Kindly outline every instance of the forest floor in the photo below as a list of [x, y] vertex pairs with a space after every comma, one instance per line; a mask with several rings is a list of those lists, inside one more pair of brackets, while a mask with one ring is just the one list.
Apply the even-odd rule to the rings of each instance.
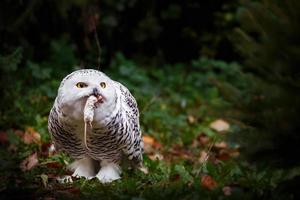
[[[239, 81], [237, 77], [240, 77], [237, 64], [205, 59], [194, 60], [188, 69], [182, 64], [167, 66], [160, 68], [140, 68], [137, 64], [119, 55], [106, 73], [110, 76], [127, 86], [136, 98], [139, 105], [141, 116], [141, 124], [145, 146], [144, 162], [149, 171], [148, 175], [136, 170], [123, 169], [122, 178], [109, 184], [101, 184], [97, 179], [87, 180], [80, 178], [73, 178], [68, 182], [62, 181], [64, 177], [71, 174], [66, 167], [72, 161], [68, 156], [61, 153], [48, 153], [51, 143], [47, 128], [47, 116], [54, 99], [44, 96], [42, 92], [32, 94], [30, 102], [35, 105], [41, 104], [42, 110], [48, 110], [41, 114], [36, 106], [29, 112], [34, 123], [21, 126], [24, 128], [12, 128], [0, 131], [0, 148], [0, 199], [94, 199], [166, 199], [251, 199], [263, 196], [264, 192], [271, 190], [276, 180], [268, 171], [258, 172], [241, 158], [239, 145], [230, 141], [227, 136], [234, 132], [239, 130], [239, 126], [226, 119], [224, 112], [231, 105], [223, 99], [215, 81]], [[24, 105], [25, 109], [30, 109], [30, 105]], [[57, 84], [53, 90], [57, 90]]]

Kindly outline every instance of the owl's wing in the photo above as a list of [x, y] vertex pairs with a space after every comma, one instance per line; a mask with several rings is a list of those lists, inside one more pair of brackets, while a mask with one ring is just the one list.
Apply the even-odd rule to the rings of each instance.
[[79, 140], [75, 138], [71, 127], [67, 127], [63, 125], [59, 122], [59, 118], [58, 109], [54, 106], [51, 110], [49, 115], [48, 122], [48, 129], [52, 139], [54, 145], [56, 150], [60, 151], [67, 152], [69, 153], [71, 157], [75, 158], [79, 157], [84, 154], [84, 152], [82, 148], [80, 148], [81, 144]]
[[139, 114], [138, 107], [137, 103], [135, 99], [130, 92], [125, 86], [118, 82], [116, 82], [120, 89], [123, 101], [125, 102], [130, 109], [131, 113], [132, 111], [133, 116], [135, 119], [139, 119]]
[[132, 139], [130, 136], [128, 139], [126, 148], [124, 149], [124, 153], [128, 156], [129, 160], [131, 160], [136, 164], [140, 165], [142, 163], [143, 157], [142, 158], [143, 150], [143, 144], [140, 127], [139, 120], [139, 112], [136, 100], [135, 99], [127, 88], [117, 81], [116, 83], [120, 90], [122, 102], [122, 105], [124, 105], [124, 107], [126, 115], [127, 123], [130, 128], [131, 134], [133, 135]]
[[50, 134], [52, 141], [55, 147], [55, 149], [60, 150], [62, 149], [62, 147], [58, 141], [60, 136], [64, 131], [64, 130], [59, 122], [58, 117], [57, 109], [54, 107], [53, 107], [50, 112], [48, 120], [48, 130]]

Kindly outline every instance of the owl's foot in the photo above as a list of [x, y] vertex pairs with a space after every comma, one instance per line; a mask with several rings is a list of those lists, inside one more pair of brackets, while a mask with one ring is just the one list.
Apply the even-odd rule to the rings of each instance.
[[103, 183], [109, 183], [115, 180], [120, 179], [121, 170], [118, 164], [112, 163], [108, 163], [104, 161], [102, 161], [101, 164], [101, 168], [97, 175], [96, 176], [102, 184]]
[[72, 171], [73, 171], [72, 177], [83, 177], [89, 180], [90, 179], [94, 178], [96, 174], [95, 163], [95, 161], [90, 158], [87, 158], [89, 157], [74, 161], [73, 163], [68, 166], [68, 169]]

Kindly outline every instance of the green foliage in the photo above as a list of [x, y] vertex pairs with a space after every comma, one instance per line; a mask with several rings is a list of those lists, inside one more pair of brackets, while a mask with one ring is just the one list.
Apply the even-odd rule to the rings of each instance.
[[[299, 86], [299, 14], [300, 4], [297, 0], [283, 1], [243, 1], [236, 14], [232, 11], [238, 6], [235, 1], [187, 2], [84, 0], [52, 2], [48, 0], [42, 1], [2, 1], [0, 8], [0, 32], [2, 39], [0, 61], [0, 90], [1, 94], [0, 117], [0, 192], [0, 199], [19, 197], [33, 197], [64, 199], [97, 199], [296, 199], [295, 186], [299, 184], [299, 160], [294, 155], [299, 144], [299, 127], [298, 118], [300, 97]], [[108, 184], [101, 184], [96, 180], [77, 179], [71, 184], [59, 184], [56, 180], [57, 176], [67, 175], [66, 165], [72, 161], [68, 156], [62, 153], [49, 156], [47, 150], [50, 140], [47, 128], [47, 117], [62, 78], [79, 67], [77, 65], [93, 66], [98, 57], [94, 40], [94, 22], [96, 23], [102, 49], [102, 70], [114, 79], [126, 85], [136, 98], [139, 105], [143, 133], [156, 139], [161, 146], [152, 153], [162, 154], [164, 160], [153, 160], [152, 154], [145, 155], [145, 165], [150, 170], [148, 175], [125, 168], [121, 180]], [[211, 144], [199, 145], [199, 136], [207, 136], [212, 144], [222, 141], [226, 137], [209, 127], [210, 122], [216, 119], [230, 117], [230, 131], [235, 133], [234, 138], [241, 146], [241, 153], [254, 158], [260, 165], [253, 166], [241, 159], [225, 159], [217, 158], [216, 150], [209, 148]], [[245, 61], [243, 68], [236, 62], [228, 62], [224, 60], [238, 60], [227, 37], [236, 21], [237, 16], [241, 24], [231, 36]], [[29, 126], [41, 136], [41, 143], [25, 144], [21, 132]], [[19, 164], [35, 152], [38, 153], [39, 165], [28, 171], [22, 172]], [[216, 183], [213, 189], [207, 189], [202, 182], [202, 176], [211, 177]], [[200, 157], [202, 152], [209, 152], [210, 158], [202, 163]], [[290, 168], [274, 168], [284, 164]], [[228, 146], [237, 146], [232, 141]], [[229, 194], [224, 191], [230, 189]], [[222, 60], [211, 59], [216, 57]]]
[[[238, 104], [234, 104], [237, 109], [230, 114], [240, 122], [240, 129], [236, 130], [236, 134], [232, 135], [232, 139], [241, 144], [241, 149], [242, 155], [246, 155], [248, 159], [258, 166], [258, 170], [255, 170], [251, 176], [257, 178], [258, 182], [254, 184], [249, 187], [255, 188], [253, 185], [260, 185], [260, 188], [266, 188], [271, 186], [276, 191], [280, 191], [280, 197], [289, 194], [292, 198], [298, 195], [292, 184], [299, 184], [300, 173], [297, 171], [293, 177], [284, 176], [300, 166], [299, 159], [294, 158], [300, 144], [298, 112], [300, 111], [300, 85], [299, 56], [300, 58], [299, 23], [300, 15], [298, 11], [300, 7], [300, 2], [295, 0], [287, 1], [265, 1], [243, 1], [242, 5], [238, 12], [241, 27], [235, 29], [235, 33], [232, 38], [245, 61], [244, 73], [251, 73], [252, 75], [248, 77], [251, 82], [246, 91], [246, 99], [240, 98], [242, 94], [245, 90], [234, 83], [229, 86], [238, 92], [232, 92], [232, 98], [240, 100]], [[278, 169], [280, 177], [273, 169]], [[227, 98], [231, 103], [236, 101]], [[258, 187], [257, 192], [262, 193]], [[260, 170], [267, 168], [271, 170]], [[261, 177], [265, 181], [260, 181]], [[271, 177], [269, 180], [265, 177]], [[250, 183], [249, 179], [245, 181]], [[276, 179], [275, 184], [273, 178]], [[285, 187], [281, 185], [289, 185]]]
[[[59, 176], [66, 174], [65, 166], [72, 161], [66, 154], [57, 154], [53, 156], [43, 156], [43, 147], [33, 144], [25, 145], [11, 128], [7, 132], [9, 143], [18, 148], [12, 158], [7, 156], [7, 152], [2, 149], [0, 153], [1, 163], [5, 163], [0, 169], [0, 176], [13, 181], [2, 183], [1, 187], [5, 187], [7, 191], [29, 191], [28, 185], [39, 189], [34, 192], [37, 196], [46, 196], [57, 187], [60, 193], [50, 195], [59, 198], [80, 198], [87, 199], [100, 197], [111, 199], [130, 199], [134, 198], [145, 199], [160, 199], [164, 198], [185, 199], [195, 198], [210, 199], [222, 198], [227, 199], [222, 190], [223, 187], [228, 186], [232, 188], [230, 199], [251, 199], [255, 197], [262, 197], [273, 190], [283, 178], [282, 171], [275, 172], [266, 170], [257, 170], [245, 165], [239, 164], [234, 160], [215, 163], [209, 162], [187, 161], [180, 157], [176, 162], [154, 161], [145, 156], [145, 165], [149, 170], [149, 174], [146, 175], [139, 171], [125, 170], [122, 175], [122, 180], [106, 185], [101, 184], [96, 180], [87, 181], [82, 179], [75, 180], [74, 184], [58, 184], [52, 174]], [[176, 144], [199, 153], [201, 149], [194, 149], [190, 147], [199, 133], [203, 133], [217, 141], [221, 139], [218, 133], [209, 127], [209, 123], [216, 117], [224, 117], [223, 111], [232, 105], [222, 98], [222, 83], [235, 85], [242, 91], [246, 90], [249, 83], [248, 77], [241, 72], [241, 68], [238, 64], [203, 58], [184, 64], [166, 65], [159, 68], [143, 67], [118, 52], [106, 73], [127, 86], [137, 99], [141, 112], [141, 123], [144, 134], [155, 136], [163, 146], [162, 152], [167, 151]], [[26, 97], [22, 100], [15, 100], [21, 107], [4, 109], [5, 116], [12, 109], [22, 113], [22, 118], [13, 116], [11, 123], [18, 127], [18, 123], [23, 123], [27, 120], [27, 125], [31, 125], [41, 136], [44, 143], [50, 140], [47, 130], [47, 115], [55, 96], [60, 80], [74, 69], [73, 66], [76, 61], [71, 49], [64, 40], [52, 42], [53, 54], [50, 59], [41, 63], [32, 61], [21, 62], [16, 69], [29, 73], [30, 80], [24, 79], [17, 80], [21, 91], [26, 88], [30, 97], [46, 96], [48, 98], [39, 98], [32, 101]], [[29, 156], [33, 152], [39, 152], [39, 166], [27, 172], [21, 172], [18, 166], [20, 162]], [[209, 175], [217, 182], [216, 189], [209, 191], [200, 184], [202, 175]], [[71, 186], [73, 191], [80, 191], [80, 196], [65, 191]], [[61, 49], [69, 54], [60, 60]], [[6, 172], [9, 168], [17, 170], [20, 174], [15, 176], [13, 171]], [[51, 67], [53, 65], [60, 66], [59, 70], [54, 72]], [[22, 185], [17, 185], [13, 180], [22, 179]], [[188, 116], [193, 116], [195, 123], [188, 122]], [[13, 74], [6, 74], [9, 81], [13, 80]], [[59, 164], [59, 168], [51, 168], [51, 163]], [[17, 95], [12, 92], [5, 95]], [[27, 68], [22, 68], [23, 64]]]
[[[115, 58], [107, 72], [108, 74], [128, 87], [133, 93], [139, 105], [141, 113], [141, 122], [143, 129], [146, 133], [154, 136], [165, 144], [171, 144], [183, 142], [187, 144], [198, 134], [205, 129], [209, 135], [213, 130], [203, 128], [203, 125], [198, 123], [191, 127], [189, 127], [187, 118], [190, 114], [200, 121], [207, 125], [210, 120], [207, 116], [211, 117], [216, 116], [220, 113], [217, 109], [223, 109], [230, 105], [220, 97], [220, 91], [215, 83], [217, 81], [239, 83], [241, 88], [245, 88], [247, 83], [241, 76], [240, 66], [236, 63], [227, 63], [206, 58], [202, 58], [193, 61], [189, 64], [183, 64], [167, 65], [157, 68], [146, 67], [142, 68], [136, 63], [131, 60], [126, 59], [122, 54], [116, 54]], [[186, 135], [183, 141], [181, 135]]]
[[248, 70], [254, 71], [264, 79], [285, 87], [295, 87], [299, 88], [299, 72], [298, 67], [300, 52], [299, 43], [299, 23], [300, 15], [298, 11], [300, 7], [298, 0], [292, 0], [287, 2], [273, 1], [256, 2], [244, 1], [238, 13], [241, 24], [241, 28], [236, 28], [235, 38], [238, 49], [245, 58], [245, 63], [249, 68]]
[[245, 67], [244, 71], [248, 71], [257, 76], [252, 78], [252, 83], [247, 93], [251, 101], [241, 101], [240, 108], [242, 112], [240, 116], [245, 124], [248, 128], [241, 132], [245, 152], [252, 158], [258, 162], [264, 161], [273, 166], [292, 166], [300, 164], [294, 157], [293, 152], [295, 152], [300, 140], [298, 133], [300, 129], [297, 116], [300, 110], [300, 80], [299, 78], [300, 72], [298, 67], [300, 54], [299, 39], [299, 23], [296, 23], [300, 18], [298, 10], [300, 7], [299, 1], [294, 1], [284, 2], [274, 1], [255, 2], [245, 1], [239, 12], [241, 23], [241, 28], [237, 28], [235, 38], [240, 51], [245, 57]]
[[[73, 49], [67, 43], [65, 39], [60, 41], [55, 41], [51, 43], [51, 55], [48, 60], [41, 63], [37, 63], [29, 60], [26, 61], [22, 60], [22, 48], [17, 48], [12, 54], [5, 56], [0, 56], [1, 81], [0, 81], [2, 97], [1, 104], [0, 127], [5, 128], [17, 127], [29, 125], [37, 125], [40, 121], [35, 117], [47, 115], [51, 107], [52, 102], [55, 97], [60, 81], [75, 65], [78, 62], [75, 57]], [[57, 66], [56, 70], [53, 70], [53, 66]]]
[[2, 73], [0, 74], [7, 72], [16, 71], [18, 66], [20, 63], [22, 59], [22, 53], [23, 49], [19, 47], [10, 55], [6, 56], [0, 56], [0, 61], [1, 71]]

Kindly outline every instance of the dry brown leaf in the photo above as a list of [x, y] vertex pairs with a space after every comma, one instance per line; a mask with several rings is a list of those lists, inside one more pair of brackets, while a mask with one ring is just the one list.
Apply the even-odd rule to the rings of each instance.
[[188, 115], [187, 120], [189, 124], [194, 124], [196, 122], [196, 118], [194, 116], [190, 115]]
[[[173, 157], [181, 158], [186, 159], [191, 159], [193, 158], [192, 154], [190, 150], [185, 148], [181, 145], [173, 145], [171, 149], [169, 149], [168, 154], [169, 152], [172, 156]], [[167, 160], [167, 157], [166, 158]]]
[[156, 140], [152, 137], [147, 135], [145, 135], [144, 134], [143, 139], [144, 144], [148, 144], [153, 145], [153, 144], [155, 141]]
[[205, 151], [201, 151], [200, 154], [200, 158], [199, 159], [200, 163], [203, 163], [207, 161], [208, 157], [208, 153]]
[[159, 160], [160, 161], [164, 159], [163, 155], [159, 153], [155, 153], [151, 155], [148, 155], [149, 159], [152, 160]]
[[231, 157], [237, 157], [241, 154], [240, 153], [238, 149], [230, 149], [229, 148], [228, 153]]
[[59, 169], [63, 168], [63, 165], [60, 163], [56, 161], [51, 161], [47, 162], [41, 163], [41, 165], [45, 165], [49, 168], [52, 168]]
[[51, 153], [52, 148], [51, 150], [52, 143], [47, 143], [43, 142], [41, 145], [41, 150], [39, 154], [39, 155], [43, 157], [48, 157], [49, 155], [49, 157], [54, 155], [55, 153], [53, 150]]
[[31, 127], [27, 127], [25, 133], [21, 136], [23, 137], [21, 137], [24, 143], [26, 144], [30, 144], [35, 143], [40, 145], [41, 143], [41, 137], [39, 133], [34, 130], [35, 129]]
[[217, 131], [218, 132], [224, 132], [228, 131], [230, 127], [229, 123], [222, 119], [219, 119], [214, 121], [210, 124], [210, 128], [211, 128]]
[[215, 189], [218, 185], [216, 181], [210, 176], [209, 175], [205, 175], [201, 177], [201, 186], [210, 190], [211, 190]]
[[23, 134], [24, 136], [24, 131], [19, 130], [15, 130], [14, 133], [18, 136], [22, 138]]
[[36, 151], [35, 153], [34, 153], [29, 156], [24, 160], [21, 162], [20, 167], [22, 171], [26, 171], [30, 170], [36, 166], [38, 165], [38, 159]]
[[158, 149], [161, 148], [161, 144], [154, 138], [150, 136], [146, 135], [144, 135], [143, 138], [144, 146], [144, 150], [146, 153], [150, 153], [153, 152], [154, 149]]
[[8, 143], [8, 139], [7, 134], [6, 132], [0, 131], [0, 144], [4, 144]]
[[48, 183], [48, 176], [45, 174], [41, 174], [40, 177], [45, 188], [47, 187]]
[[223, 141], [222, 142], [218, 142], [214, 144], [214, 147], [218, 149], [223, 149], [228, 147], [227, 143]]
[[231, 187], [227, 186], [225, 186], [225, 188], [224, 186], [222, 190], [225, 196], [230, 196], [232, 194]]
[[221, 149], [218, 153], [217, 158], [219, 160], [227, 160], [231, 158], [232, 157], [238, 157], [240, 154], [239, 150], [237, 149], [223, 148], [225, 149]]
[[201, 145], [205, 146], [206, 145], [210, 142], [210, 138], [206, 135], [202, 133], [203, 134], [200, 134], [197, 138]]
[[230, 156], [226, 150], [221, 150], [217, 156], [215, 157], [219, 160], [220, 160], [224, 161], [230, 159]]
[[42, 199], [44, 200], [55, 200], [55, 197], [52, 197], [48, 196], [50, 197], [47, 196]]
[[16, 152], [18, 148], [17, 147], [15, 144], [10, 144], [7, 149], [8, 149], [8, 151], [12, 152]]

